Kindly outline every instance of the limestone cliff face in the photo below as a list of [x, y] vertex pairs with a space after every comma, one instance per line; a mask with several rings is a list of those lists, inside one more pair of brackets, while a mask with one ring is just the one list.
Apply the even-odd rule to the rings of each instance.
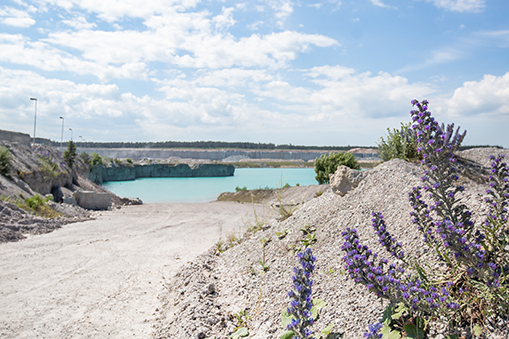
[[28, 194], [31, 195], [35, 192], [43, 195], [52, 193], [53, 187], [71, 187], [77, 179], [77, 174], [81, 175], [88, 176], [89, 167], [77, 156], [72, 172], [63, 159], [61, 152], [53, 148], [42, 145], [37, 145], [33, 148], [17, 142], [0, 141], [0, 146], [7, 148], [12, 156], [11, 173], [12, 180], [18, 183], [17, 185]]
[[134, 180], [137, 178], [152, 178], [175, 177], [212, 177], [233, 176], [235, 169], [233, 165], [217, 164], [150, 164], [124, 165], [114, 164], [108, 167], [102, 165], [94, 166], [88, 178], [92, 181], [99, 184], [106, 181], [117, 181]]

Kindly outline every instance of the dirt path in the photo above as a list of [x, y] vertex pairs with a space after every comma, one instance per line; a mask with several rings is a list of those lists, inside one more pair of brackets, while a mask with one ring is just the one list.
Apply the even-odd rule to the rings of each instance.
[[102, 213], [96, 220], [67, 225], [49, 234], [34, 236], [20, 242], [0, 244], [0, 338], [149, 338], [159, 305], [157, 297], [162, 289], [164, 280], [170, 278], [179, 267], [215, 244], [220, 236], [231, 232], [234, 228], [238, 235], [240, 226], [245, 231], [244, 222], [252, 211], [252, 205], [227, 202], [215, 202], [198, 204], [150, 204], [126, 207], [119, 210]]

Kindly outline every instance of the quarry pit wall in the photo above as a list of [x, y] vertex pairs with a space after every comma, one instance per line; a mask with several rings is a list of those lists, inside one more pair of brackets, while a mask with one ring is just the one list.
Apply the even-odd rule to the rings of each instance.
[[[223, 149], [219, 150], [187, 149], [131, 149], [119, 148], [115, 149], [105, 148], [78, 148], [78, 153], [84, 152], [91, 154], [95, 152], [102, 156], [106, 156], [110, 158], [118, 158], [122, 159], [129, 158], [133, 160], [152, 159], [167, 159], [173, 157], [185, 159], [207, 160], [214, 161], [223, 161], [228, 158], [249, 159], [257, 160], [260, 159], [271, 159], [279, 161], [289, 160], [312, 161], [324, 154], [328, 154], [330, 151], [297, 151], [275, 150], [239, 150]], [[353, 153], [360, 160], [379, 160], [377, 153]]]

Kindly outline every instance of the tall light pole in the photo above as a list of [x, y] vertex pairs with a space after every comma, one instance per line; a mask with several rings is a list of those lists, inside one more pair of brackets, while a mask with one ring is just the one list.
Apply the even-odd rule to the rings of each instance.
[[71, 132], [71, 141], [73, 141], [73, 132], [72, 128], [69, 128], [69, 129]]
[[64, 118], [61, 116], [58, 118], [62, 119], [62, 124], [61, 139], [61, 143], [60, 147], [62, 151], [63, 148], [63, 140], [64, 124]]
[[35, 101], [35, 105], [34, 122], [34, 127], [33, 142], [33, 146], [35, 146], [35, 142], [36, 128], [36, 120], [37, 104], [37, 99], [35, 98], [31, 98], [29, 99]]

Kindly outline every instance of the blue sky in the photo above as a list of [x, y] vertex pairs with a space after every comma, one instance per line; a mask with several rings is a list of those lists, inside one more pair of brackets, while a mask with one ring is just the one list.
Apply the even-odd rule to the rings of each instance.
[[340, 0], [306, 1], [278, 0], [224, 1], [208, 0], [4, 0], [0, 6], [0, 128], [33, 134], [34, 104], [30, 97], [38, 98], [36, 135], [59, 141], [64, 116], [64, 140], [69, 140], [71, 127], [75, 140], [100, 141], [121, 141], [208, 140], [286, 143], [309, 145], [374, 145], [389, 127], [398, 127], [401, 122], [408, 122], [412, 99], [429, 99], [431, 111], [440, 122], [453, 122], [467, 130], [466, 144], [489, 144], [509, 147], [509, 2], [498, 0]]

